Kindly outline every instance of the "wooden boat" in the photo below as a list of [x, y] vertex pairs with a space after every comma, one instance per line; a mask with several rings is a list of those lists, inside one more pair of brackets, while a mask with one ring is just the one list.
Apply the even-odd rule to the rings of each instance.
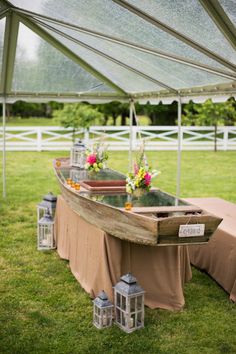
[[[107, 169], [94, 175], [90, 175], [87, 171], [74, 168], [69, 166], [69, 159], [62, 158], [54, 161], [54, 169], [58, 180], [62, 195], [71, 208], [89, 223], [93, 224], [113, 236], [132, 242], [148, 245], [157, 246], [202, 244], [207, 242], [222, 220], [222, 219], [196, 206], [191, 205], [184, 201], [176, 198], [165, 192], [155, 189], [140, 197], [132, 197], [132, 207], [129, 211], [125, 209], [125, 202], [130, 200], [130, 196], [125, 191], [125, 176], [113, 170]], [[67, 182], [68, 177], [81, 184], [81, 187], [79, 191], [71, 187]]]

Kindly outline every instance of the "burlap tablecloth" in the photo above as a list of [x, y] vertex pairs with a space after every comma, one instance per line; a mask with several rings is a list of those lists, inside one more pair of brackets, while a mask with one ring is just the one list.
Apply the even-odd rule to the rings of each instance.
[[185, 200], [222, 218], [223, 220], [211, 238], [209, 242], [205, 245], [189, 246], [189, 251], [191, 263], [198, 268], [205, 271], [223, 287], [230, 295], [230, 299], [236, 303], [236, 205], [234, 204], [219, 198], [193, 198]]
[[119, 280], [121, 275], [131, 272], [137, 278], [139, 283], [145, 291], [145, 304], [151, 308], [160, 308], [172, 310], [179, 310], [184, 306], [185, 302], [183, 292], [183, 286], [186, 281], [190, 280], [192, 276], [187, 246], [156, 247], [139, 245], [122, 240], [107, 234], [101, 230], [85, 221], [69, 207], [63, 198], [58, 196], [55, 221], [55, 230], [57, 246], [57, 251], [61, 258], [69, 260], [69, 264], [72, 272], [83, 288], [89, 293], [91, 297], [95, 297], [101, 290], [105, 290], [111, 300], [113, 300], [113, 287]]

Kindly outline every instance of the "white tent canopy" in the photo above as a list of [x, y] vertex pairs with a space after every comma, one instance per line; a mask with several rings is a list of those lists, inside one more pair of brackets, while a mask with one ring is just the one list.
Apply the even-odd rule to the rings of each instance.
[[[209, 98], [216, 102], [220, 102], [236, 96], [236, 0], [78, 0], [0, 0], [0, 100], [3, 104], [3, 193], [5, 197], [5, 105], [20, 100], [42, 102], [53, 101], [72, 102], [86, 101], [93, 103], [102, 103], [116, 100], [155, 104], [161, 101], [166, 105], [178, 99], [178, 124], [180, 133], [181, 117], [181, 104], [189, 101], [202, 102]], [[179, 194], [181, 138], [179, 133], [178, 154], [177, 197]]]
[[236, 94], [236, 0], [89, 0], [9, 0], [0, 0], [0, 100], [9, 103], [19, 100], [40, 102], [54, 100], [67, 102], [72, 101], [106, 102], [114, 100], [127, 101], [131, 98], [142, 103], [149, 101], [153, 103], [170, 103], [177, 98], [181, 97], [182, 102], [187, 102], [191, 99], [199, 103], [210, 97], [215, 101], [223, 101]]

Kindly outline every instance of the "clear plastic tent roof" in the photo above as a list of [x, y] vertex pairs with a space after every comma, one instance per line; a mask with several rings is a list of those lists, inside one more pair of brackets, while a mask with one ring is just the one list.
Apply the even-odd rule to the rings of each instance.
[[142, 103], [149, 101], [168, 103], [179, 97], [185, 102], [191, 99], [200, 102], [210, 97], [216, 101], [222, 101], [232, 96], [236, 97], [236, 0], [71, 0], [0, 0], [0, 101], [4, 96], [8, 103], [19, 99], [37, 101], [45, 101], [49, 100], [103, 102], [114, 100], [126, 101], [131, 98]]

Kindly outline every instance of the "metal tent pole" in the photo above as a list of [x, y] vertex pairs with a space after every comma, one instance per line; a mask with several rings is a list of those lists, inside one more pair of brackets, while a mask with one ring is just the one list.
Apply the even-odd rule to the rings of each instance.
[[130, 132], [129, 149], [129, 172], [132, 172], [132, 158], [133, 142], [133, 130], [132, 126], [133, 120], [133, 111], [134, 103], [131, 99], [130, 104], [129, 118], [130, 120]]
[[6, 198], [6, 143], [5, 134], [6, 116], [6, 105], [5, 98], [3, 99], [2, 108], [2, 113], [3, 121], [2, 119], [3, 133], [3, 142], [2, 159], [2, 170], [3, 188], [3, 193], [2, 191], [3, 198]]
[[181, 120], [182, 106], [181, 102], [181, 98], [179, 96], [178, 105], [178, 146], [177, 169], [177, 175], [176, 194], [176, 205], [178, 205], [178, 199], [180, 196], [180, 190], [181, 172], [181, 159], [182, 141], [182, 137]]

